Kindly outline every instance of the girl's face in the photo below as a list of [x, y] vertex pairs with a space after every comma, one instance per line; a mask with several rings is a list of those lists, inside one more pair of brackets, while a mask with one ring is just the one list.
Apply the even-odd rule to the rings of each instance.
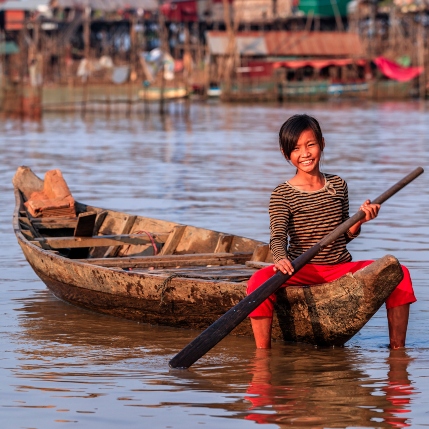
[[296, 145], [292, 151], [290, 157], [290, 162], [298, 169], [297, 173], [318, 174], [319, 172], [319, 165], [324, 145], [324, 140], [321, 148], [312, 130], [304, 130], [301, 134]]

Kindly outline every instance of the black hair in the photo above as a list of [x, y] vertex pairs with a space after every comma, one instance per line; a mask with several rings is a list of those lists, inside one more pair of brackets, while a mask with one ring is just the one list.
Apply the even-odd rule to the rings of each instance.
[[296, 114], [287, 119], [280, 128], [279, 135], [279, 145], [282, 153], [288, 161], [293, 150], [296, 146], [300, 136], [305, 130], [312, 130], [321, 150], [323, 150], [323, 135], [319, 123], [315, 118], [305, 114]]

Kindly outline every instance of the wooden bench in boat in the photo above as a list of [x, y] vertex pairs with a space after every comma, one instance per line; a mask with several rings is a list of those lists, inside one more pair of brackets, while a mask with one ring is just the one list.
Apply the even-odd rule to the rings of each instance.
[[[31, 220], [31, 224], [38, 229], [74, 229], [76, 226], [78, 221], [78, 217], [70, 218], [35, 218]], [[20, 221], [23, 221], [23, 218], [20, 218]]]
[[[72, 248], [84, 248], [104, 246], [114, 246], [119, 244], [117, 243], [126, 244], [132, 244], [136, 245], [153, 243], [148, 236], [139, 234], [122, 234], [120, 235], [84, 236], [56, 237], [36, 237], [34, 241], [38, 242], [43, 245], [46, 245], [53, 249]], [[170, 233], [150, 233], [156, 244], [164, 244]]]
[[[97, 218], [107, 213], [105, 212], [84, 212], [75, 217], [61, 217], [31, 218], [31, 220], [26, 216], [20, 217], [19, 220], [25, 224], [31, 223], [33, 227], [39, 230], [71, 229], [75, 229], [75, 236], [77, 231], [82, 231], [83, 228], [91, 231], [90, 236], [92, 234], [92, 230], [95, 226]], [[82, 236], [87, 234], [78, 234]]]
[[163, 267], [159, 269], [138, 268], [131, 270], [134, 272], [144, 274], [150, 274], [150, 276], [158, 276], [162, 279], [167, 280], [172, 277], [178, 277], [206, 280], [210, 280], [236, 282], [243, 282], [247, 281], [255, 271], [243, 264], [237, 265], [220, 265], [198, 266], [183, 266], [171, 268], [167, 268]]
[[109, 268], [141, 268], [174, 267], [193, 266], [224, 265], [243, 264], [252, 257], [253, 252], [239, 252], [235, 253], [216, 253], [169, 255], [149, 256], [143, 257], [139, 256], [133, 257], [95, 258], [81, 259], [76, 259], [77, 262], [82, 262]]

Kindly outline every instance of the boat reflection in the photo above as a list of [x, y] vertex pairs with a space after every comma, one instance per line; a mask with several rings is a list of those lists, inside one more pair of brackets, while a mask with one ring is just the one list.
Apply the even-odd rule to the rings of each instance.
[[61, 346], [67, 347], [67, 353], [70, 357], [74, 355], [97, 353], [102, 349], [104, 358], [128, 359], [131, 355], [134, 358], [139, 356], [139, 352], [144, 354], [171, 355], [175, 350], [170, 349], [172, 337], [176, 334], [177, 339], [177, 330], [148, 325], [91, 312], [80, 308], [75, 307], [58, 299], [47, 289], [37, 291], [27, 298], [16, 300], [20, 304], [14, 308], [19, 314], [19, 322], [22, 327], [21, 335], [25, 337], [27, 353], [37, 349], [44, 344], [46, 355], [57, 356], [64, 350]]

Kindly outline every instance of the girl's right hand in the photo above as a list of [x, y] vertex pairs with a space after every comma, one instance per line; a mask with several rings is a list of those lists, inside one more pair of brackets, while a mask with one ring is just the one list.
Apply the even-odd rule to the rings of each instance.
[[287, 274], [292, 275], [294, 271], [294, 269], [290, 260], [286, 258], [277, 262], [274, 267], [274, 271], [280, 271], [284, 274]]

